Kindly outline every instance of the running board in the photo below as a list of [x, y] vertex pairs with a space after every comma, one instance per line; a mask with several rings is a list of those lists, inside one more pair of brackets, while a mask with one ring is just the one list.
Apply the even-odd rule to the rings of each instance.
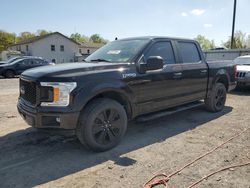
[[204, 102], [200, 101], [196, 101], [198, 102], [187, 103], [189, 104], [179, 106], [177, 107], [171, 108], [167, 110], [154, 113], [140, 116], [137, 118], [136, 119], [137, 122], [143, 122], [152, 120], [162, 117], [166, 116], [171, 115], [178, 112], [190, 109], [204, 105]]

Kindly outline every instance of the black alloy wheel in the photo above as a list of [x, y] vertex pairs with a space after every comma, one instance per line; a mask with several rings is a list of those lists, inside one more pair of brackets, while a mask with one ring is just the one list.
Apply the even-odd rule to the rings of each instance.
[[93, 123], [92, 130], [93, 137], [95, 138], [96, 142], [102, 145], [104, 145], [108, 144], [112, 142], [118, 137], [121, 130], [121, 127], [122, 121], [116, 109], [107, 109], [98, 114]]

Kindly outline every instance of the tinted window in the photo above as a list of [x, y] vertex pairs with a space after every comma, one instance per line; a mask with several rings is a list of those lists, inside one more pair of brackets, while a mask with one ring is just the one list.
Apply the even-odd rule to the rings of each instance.
[[29, 62], [30, 60], [30, 65], [37, 65], [39, 63], [34, 59], [30, 59]]
[[29, 66], [30, 62], [29, 60], [25, 59], [26, 60], [21, 60], [18, 64], [22, 66]]
[[178, 42], [179, 46], [180, 54], [182, 58], [184, 64], [185, 63], [192, 63], [199, 62], [201, 59], [197, 48], [195, 44], [194, 43], [186, 42]]
[[47, 62], [43, 60], [36, 60], [40, 63], [38, 64], [47, 64]]
[[154, 44], [153, 44], [150, 49], [147, 53], [145, 57], [146, 57], [146, 59], [151, 56], [161, 56], [163, 58], [164, 62], [164, 64], [174, 64], [175, 62], [175, 60], [172, 46], [170, 42], [159, 42]]

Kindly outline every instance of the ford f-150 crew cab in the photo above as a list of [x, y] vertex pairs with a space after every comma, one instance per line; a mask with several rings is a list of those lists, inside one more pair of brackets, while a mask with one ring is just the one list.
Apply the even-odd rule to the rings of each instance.
[[27, 123], [32, 126], [38, 128], [52, 128], [75, 129], [78, 138], [82, 144], [95, 151], [105, 151], [117, 145], [125, 134], [128, 120], [165, 110], [191, 103], [197, 101], [204, 101], [206, 107], [209, 111], [216, 112], [221, 111], [224, 107], [227, 92], [235, 87], [235, 66], [221, 62], [206, 62], [200, 47], [196, 41], [184, 39], [161, 37], [139, 37], [117, 40], [109, 43], [104, 46], [85, 59], [85, 62], [79, 63], [71, 63], [42, 67], [28, 70], [23, 73], [20, 78], [20, 94], [17, 106], [19, 112]]

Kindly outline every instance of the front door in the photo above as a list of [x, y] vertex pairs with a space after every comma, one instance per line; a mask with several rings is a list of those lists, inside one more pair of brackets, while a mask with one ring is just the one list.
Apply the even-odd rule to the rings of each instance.
[[161, 56], [164, 61], [164, 65], [163, 69], [151, 71], [148, 71], [144, 74], [138, 74], [136, 78], [131, 82], [129, 83], [130, 87], [136, 91], [136, 97], [138, 113], [147, 113], [159, 110], [178, 104], [178, 98], [182, 95], [182, 90], [180, 82], [182, 75], [182, 69], [181, 64], [176, 64], [176, 58], [171, 41], [164, 41], [154, 42], [144, 53], [144, 61], [146, 61], [148, 57], [153, 56]]

